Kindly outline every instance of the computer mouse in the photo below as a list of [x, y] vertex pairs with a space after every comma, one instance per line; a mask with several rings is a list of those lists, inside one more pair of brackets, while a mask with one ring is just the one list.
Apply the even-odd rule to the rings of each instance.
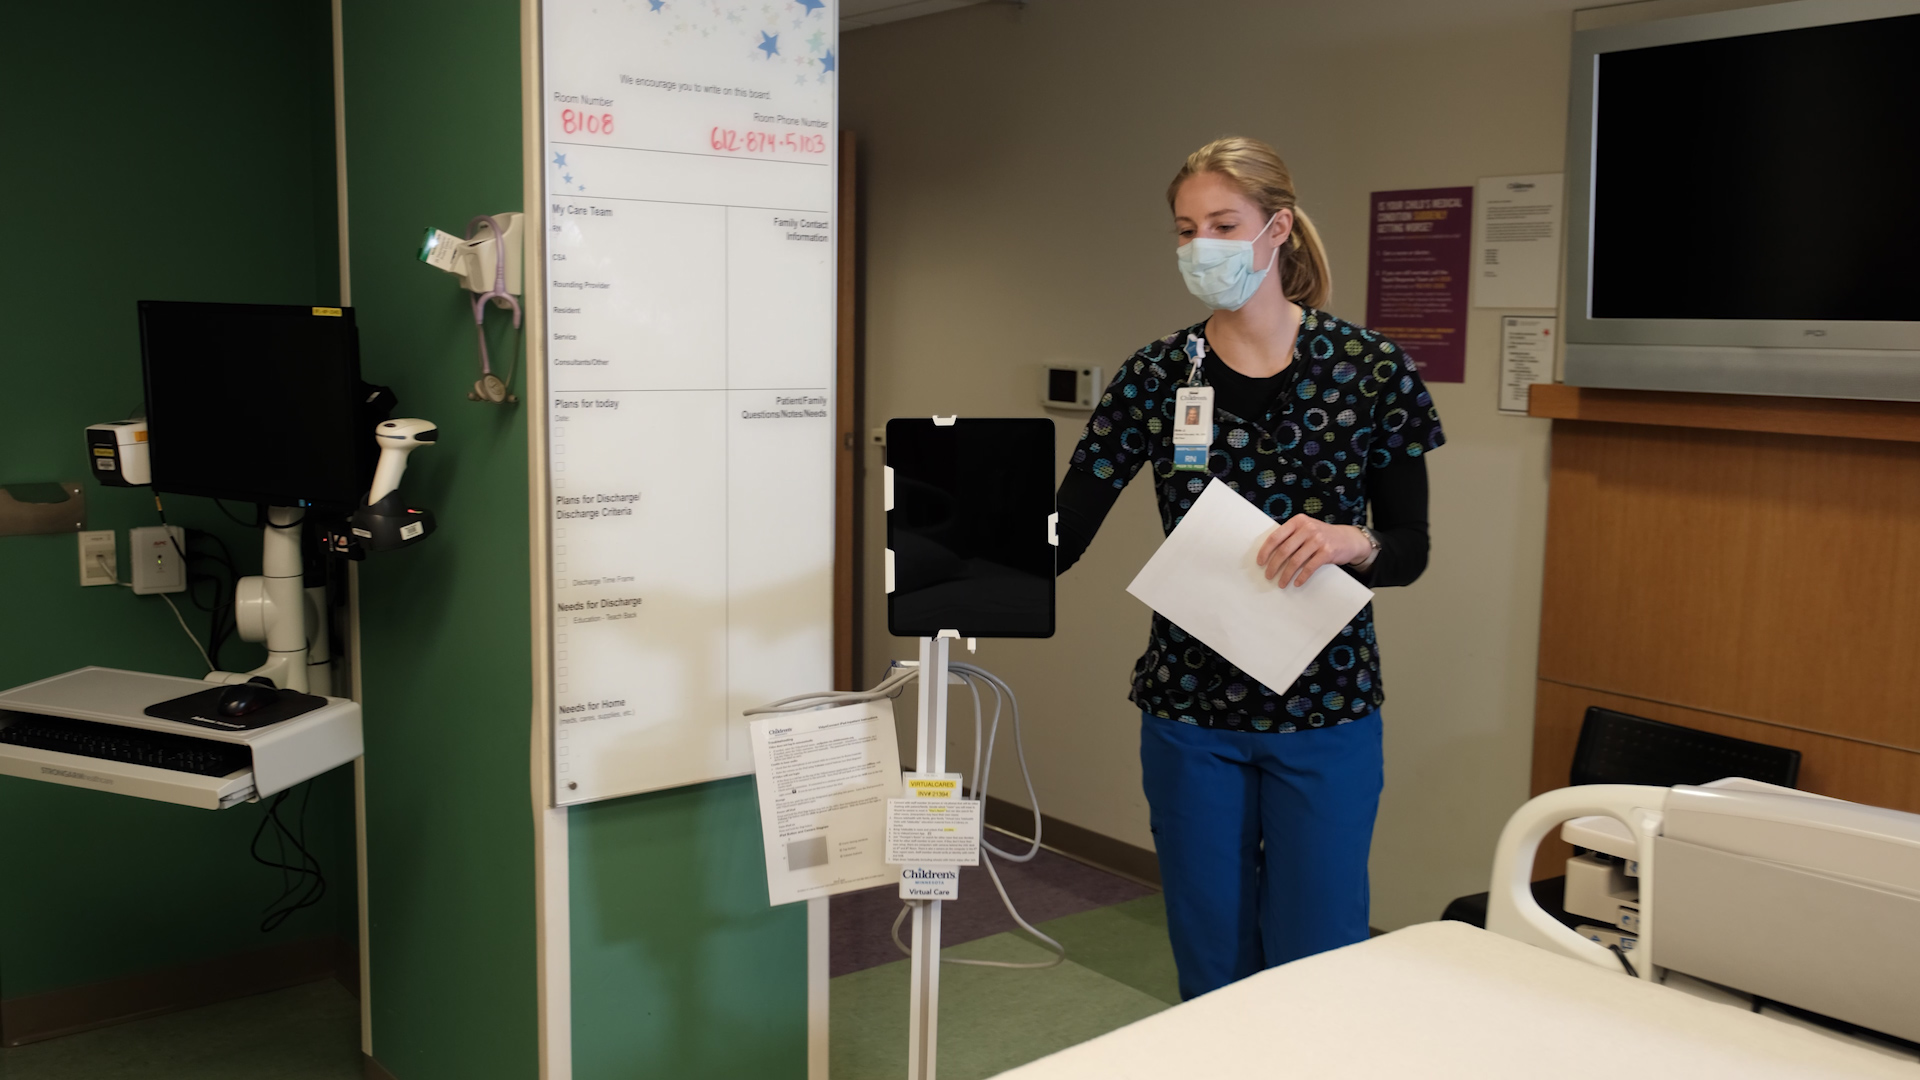
[[278, 692], [276, 688], [255, 683], [242, 683], [227, 687], [219, 696], [217, 710], [221, 716], [232, 718], [242, 717], [253, 713], [277, 700]]

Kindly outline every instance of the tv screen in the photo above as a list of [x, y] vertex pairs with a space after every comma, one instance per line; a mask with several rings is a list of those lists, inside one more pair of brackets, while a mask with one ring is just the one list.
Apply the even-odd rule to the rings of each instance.
[[1911, 207], [1920, 173], [1920, 80], [1915, 77], [1915, 57], [1920, 56], [1920, 14], [1607, 52], [1599, 55], [1595, 89], [1589, 313], [1595, 319], [1920, 321], [1920, 217]]
[[157, 491], [288, 506], [306, 502], [332, 509], [351, 509], [364, 497], [376, 451], [371, 424], [363, 422], [357, 337], [352, 310], [296, 306], [142, 301], [139, 306], [153, 488]]

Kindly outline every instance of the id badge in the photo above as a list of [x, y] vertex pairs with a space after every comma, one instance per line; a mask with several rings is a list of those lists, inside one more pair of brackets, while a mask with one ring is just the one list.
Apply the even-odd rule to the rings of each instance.
[[1180, 387], [1176, 393], [1173, 435], [1173, 467], [1178, 470], [1206, 470], [1213, 434], [1213, 416], [1214, 388], [1210, 386]]

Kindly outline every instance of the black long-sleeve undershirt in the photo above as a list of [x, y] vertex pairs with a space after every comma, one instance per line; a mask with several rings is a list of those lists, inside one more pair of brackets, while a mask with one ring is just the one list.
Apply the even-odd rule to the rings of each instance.
[[[1343, 568], [1372, 588], [1410, 585], [1425, 569], [1429, 555], [1428, 480], [1423, 458], [1396, 458], [1391, 466], [1366, 472], [1372, 527], [1382, 546], [1372, 565], [1363, 571], [1347, 566]], [[1070, 468], [1057, 493], [1058, 535], [1057, 572], [1063, 573], [1081, 557], [1119, 496], [1120, 490], [1085, 469]]]

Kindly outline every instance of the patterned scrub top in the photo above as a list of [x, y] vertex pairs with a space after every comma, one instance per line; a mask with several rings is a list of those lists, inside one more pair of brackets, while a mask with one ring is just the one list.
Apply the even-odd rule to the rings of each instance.
[[[1410, 358], [1384, 336], [1304, 306], [1290, 365], [1277, 377], [1285, 386], [1261, 417], [1238, 417], [1218, 406], [1207, 472], [1174, 470], [1172, 437], [1175, 390], [1195, 377], [1204, 385], [1209, 366], [1218, 362], [1206, 340], [1204, 322], [1143, 347], [1124, 364], [1111, 382], [1074, 451], [1069, 467], [1122, 488], [1150, 462], [1165, 533], [1171, 533], [1209, 481], [1216, 476], [1279, 523], [1300, 512], [1334, 524], [1365, 525], [1368, 473], [1444, 445], [1445, 438], [1433, 402]], [[1151, 715], [1205, 727], [1264, 732], [1291, 732], [1352, 722], [1379, 707], [1384, 699], [1370, 603], [1322, 651], [1291, 687], [1265, 687], [1156, 612], [1146, 651], [1135, 666], [1130, 700]]]

